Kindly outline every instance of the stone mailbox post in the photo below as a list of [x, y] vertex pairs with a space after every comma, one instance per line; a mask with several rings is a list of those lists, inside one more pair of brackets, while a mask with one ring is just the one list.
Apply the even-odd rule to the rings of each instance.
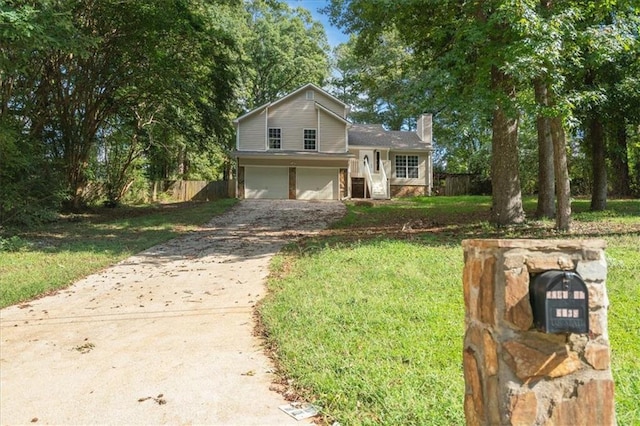
[[[615, 424], [614, 399], [614, 385], [610, 368], [610, 352], [607, 331], [607, 297], [605, 283], [607, 269], [604, 254], [605, 242], [600, 240], [464, 240], [463, 244], [465, 265], [463, 275], [466, 330], [464, 341], [463, 358], [465, 381], [465, 414], [468, 425], [578, 425], [583, 424], [606, 425]], [[534, 308], [538, 314], [534, 325]]]

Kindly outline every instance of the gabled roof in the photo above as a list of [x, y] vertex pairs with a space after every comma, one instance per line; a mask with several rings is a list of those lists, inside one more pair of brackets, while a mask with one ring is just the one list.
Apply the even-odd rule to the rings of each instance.
[[315, 102], [315, 107], [325, 112], [331, 116], [341, 121], [346, 124], [348, 124], [349, 123], [347, 119], [341, 116], [335, 112], [327, 108], [321, 104], [317, 102]]
[[[334, 96], [312, 83], [308, 83], [278, 99], [260, 106], [252, 110], [233, 120], [234, 123], [237, 123], [241, 120], [255, 113], [278, 104], [292, 97], [305, 90], [312, 89], [322, 93], [326, 96], [330, 98], [341, 105], [346, 108], [348, 104], [346, 104]], [[339, 116], [335, 112], [331, 111], [325, 107], [322, 109], [329, 112], [333, 112], [334, 115]], [[317, 101], [315, 105], [319, 105]]]
[[350, 146], [361, 146], [411, 150], [416, 149], [424, 150], [431, 149], [430, 145], [420, 139], [416, 132], [410, 131], [387, 131], [380, 125], [352, 124], [348, 130], [348, 140]]

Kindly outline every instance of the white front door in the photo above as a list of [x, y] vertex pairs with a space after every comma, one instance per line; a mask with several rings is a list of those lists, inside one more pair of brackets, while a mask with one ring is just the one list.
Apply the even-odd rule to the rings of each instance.
[[371, 172], [374, 173], [374, 163], [375, 165], [374, 151], [365, 149], [359, 151], [359, 167], [360, 173], [363, 177], [365, 175], [364, 168], [364, 162], [366, 158]]

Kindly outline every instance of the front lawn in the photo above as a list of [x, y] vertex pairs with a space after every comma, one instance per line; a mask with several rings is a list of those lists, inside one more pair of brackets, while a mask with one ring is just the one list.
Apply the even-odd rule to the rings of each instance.
[[[609, 332], [612, 348], [612, 368], [616, 385], [617, 420], [621, 424], [639, 424], [640, 420], [637, 396], [640, 392], [640, 284], [640, 200], [610, 201], [608, 212], [588, 213], [588, 200], [574, 201], [574, 234], [556, 235], [549, 221], [531, 222], [522, 228], [494, 230], [487, 222], [490, 199], [486, 197], [442, 197], [375, 203], [350, 204], [348, 213], [342, 221], [318, 237], [301, 241], [274, 259], [269, 285], [271, 293], [260, 308], [264, 329], [282, 373], [284, 386], [322, 407], [328, 423], [339, 422], [344, 425], [377, 424], [464, 424], [463, 400], [464, 384], [461, 362], [464, 315], [462, 292], [462, 238], [604, 238], [608, 244], [606, 251], [609, 267], [607, 284], [611, 306], [609, 314]], [[528, 199], [524, 206], [532, 215], [536, 202]]]
[[25, 301], [65, 287], [83, 277], [150, 247], [171, 239], [196, 228], [236, 204], [235, 198], [212, 202], [188, 203], [95, 209], [84, 214], [61, 217], [59, 221], [32, 229], [15, 232], [11, 237], [0, 235], [0, 273], [0, 308]]

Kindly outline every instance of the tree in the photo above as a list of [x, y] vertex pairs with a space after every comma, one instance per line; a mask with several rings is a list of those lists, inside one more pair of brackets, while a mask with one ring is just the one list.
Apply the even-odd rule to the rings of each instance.
[[388, 30], [380, 36], [377, 44], [370, 49], [365, 61], [357, 54], [358, 36], [351, 36], [349, 42], [338, 46], [335, 51], [335, 69], [338, 73], [331, 80], [335, 95], [353, 107], [350, 113], [351, 120], [358, 123], [383, 124], [388, 130], [398, 130], [415, 127], [415, 119], [421, 112], [435, 110], [435, 101], [431, 98], [428, 88], [424, 82], [428, 80], [426, 73], [415, 64], [413, 54], [406, 48], [396, 30]]
[[362, 0], [333, 0], [327, 10], [334, 22], [360, 35], [358, 47], [363, 57], [378, 43], [380, 35], [389, 29], [397, 29], [403, 41], [423, 65], [428, 65], [440, 73], [440, 80], [434, 82], [434, 89], [445, 92], [447, 98], [461, 97], [466, 100], [479, 98], [492, 106], [492, 168], [491, 172], [493, 192], [492, 221], [498, 225], [518, 224], [524, 220], [518, 169], [517, 136], [518, 125], [517, 92], [515, 76], [518, 72], [517, 62], [510, 55], [510, 48], [521, 40], [517, 26], [524, 13], [517, 6], [503, 2], [463, 3], [452, 1], [439, 2], [438, 6], [429, 9], [429, 13], [424, 13], [424, 2], [409, 1], [400, 8], [387, 8], [375, 3]]
[[247, 11], [242, 29], [243, 65], [241, 108], [246, 111], [271, 101], [309, 82], [322, 86], [329, 75], [329, 48], [324, 28], [319, 22], [313, 20], [309, 11], [303, 8], [290, 8], [286, 3], [279, 1], [253, 0], [247, 3]]
[[[238, 72], [234, 37], [228, 32], [230, 17], [234, 16], [233, 9], [243, 5], [219, 1], [180, 1], [162, 0], [150, 3], [142, 1], [87, 1], [70, 0], [63, 2], [36, 1], [33, 10], [44, 10], [34, 16], [62, 17], [59, 24], [43, 27], [44, 40], [61, 31], [66, 37], [57, 37], [51, 42], [28, 47], [13, 40], [3, 52], [7, 58], [17, 58], [21, 66], [12, 69], [8, 79], [3, 76], [3, 111], [12, 106], [11, 116], [23, 118], [22, 130], [42, 143], [47, 157], [61, 160], [73, 208], [81, 207], [88, 183], [95, 172], [91, 169], [100, 138], [128, 134], [137, 139], [139, 131], [135, 123], [148, 121], [150, 116], [133, 118], [143, 112], [153, 111], [153, 124], [160, 122], [181, 134], [196, 136], [191, 142], [196, 144], [228, 131]], [[9, 16], [33, 14], [31, 7], [15, 0], [8, 5]]]

